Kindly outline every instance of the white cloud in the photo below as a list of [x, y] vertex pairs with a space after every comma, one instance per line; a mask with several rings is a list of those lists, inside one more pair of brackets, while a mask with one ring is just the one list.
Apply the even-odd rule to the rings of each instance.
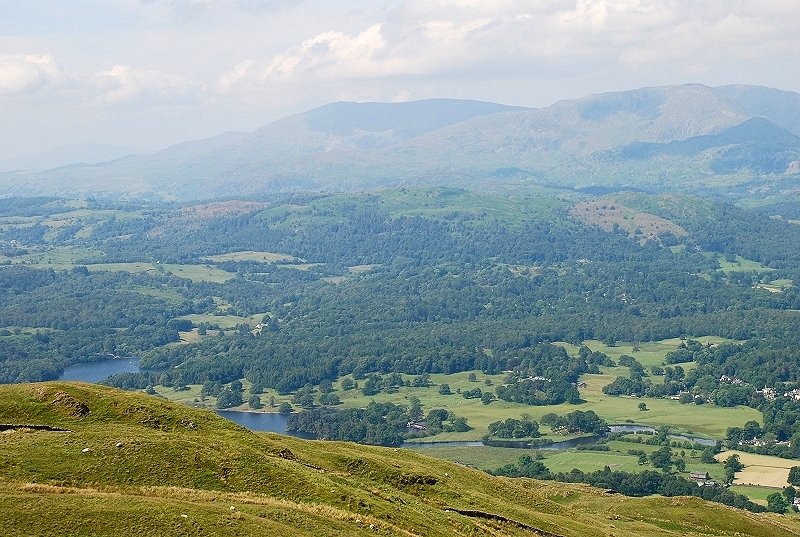
[[50, 55], [24, 54], [0, 54], [0, 94], [15, 95], [35, 93], [47, 87], [56, 87], [65, 82], [66, 78], [65, 74]]
[[[45, 134], [55, 134], [59, 111], [71, 109], [80, 121], [89, 110], [126, 136], [134, 130], [119, 120], [123, 110], [145, 130], [159, 124], [158, 134], [177, 142], [188, 132], [197, 137], [228, 129], [249, 129], [285, 115], [338, 99], [387, 100], [438, 97], [470, 98], [541, 107], [561, 98], [578, 97], [590, 93], [681, 82], [762, 84], [797, 91], [800, 87], [795, 67], [800, 61], [800, 3], [786, 0], [592, 0], [288, 0], [72, 0], [67, 4], [4, 0], [0, 4], [0, 99], [13, 103], [20, 118], [51, 105], [54, 111], [43, 120]], [[0, 150], [20, 140], [19, 129], [0, 126]], [[75, 121], [63, 120], [61, 129], [68, 138], [75, 132]], [[140, 146], [136, 140], [119, 142]]]
[[275, 57], [267, 68], [265, 75], [266, 79], [285, 77], [301, 73], [331, 75], [338, 74], [346, 76], [375, 75], [373, 70], [382, 64], [377, 55], [387, 46], [381, 32], [381, 24], [375, 24], [353, 36], [337, 31], [333, 31], [322, 33]]
[[157, 70], [140, 70], [124, 65], [115, 65], [111, 69], [99, 72], [94, 77], [94, 84], [101, 91], [100, 100], [110, 104], [126, 102], [146, 98], [151, 102], [184, 100], [191, 97], [192, 93], [200, 88], [199, 84], [192, 82], [182, 75], [162, 72]]

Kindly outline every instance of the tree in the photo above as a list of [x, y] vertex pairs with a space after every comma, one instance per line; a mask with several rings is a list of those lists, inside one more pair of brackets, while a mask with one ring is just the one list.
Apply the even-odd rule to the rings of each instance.
[[788, 480], [789, 483], [795, 486], [800, 486], [800, 466], [794, 466], [790, 468]]
[[284, 400], [279, 407], [279, 413], [282, 414], [289, 414], [294, 411], [293, 410], [292, 405]]
[[222, 409], [242, 405], [244, 401], [243, 400], [242, 392], [231, 389], [231, 387], [225, 387], [218, 393], [216, 407]]
[[419, 398], [412, 395], [409, 399], [410, 406], [409, 407], [409, 416], [412, 421], [420, 421], [424, 415], [423, 412], [421, 402]]
[[440, 385], [438, 390], [439, 394], [444, 395], [448, 395], [452, 394], [449, 384], [444, 383]]
[[733, 483], [735, 479], [735, 474], [739, 471], [744, 467], [739, 461], [738, 455], [732, 455], [726, 459], [724, 463], [725, 475], [725, 484], [729, 485]]
[[470, 372], [468, 376], [468, 381], [471, 382], [477, 382], [477, 377], [475, 373], [474, 372]]
[[453, 428], [454, 432], [464, 432], [468, 431], [472, 429], [467, 423], [466, 418], [458, 416], [452, 420]]
[[337, 394], [329, 392], [321, 394], [319, 398], [319, 403], [322, 405], [333, 406], [341, 404], [341, 400]]
[[481, 397], [481, 401], [484, 405], [488, 405], [489, 404], [496, 399], [494, 393], [487, 391], [482, 393]]
[[329, 393], [333, 391], [332, 382], [328, 379], [323, 379], [319, 384], [319, 388], [320, 392], [325, 393]]
[[365, 396], [371, 396], [376, 394], [380, 391], [381, 385], [380, 378], [376, 375], [370, 375], [365, 382], [362, 391]]
[[263, 405], [259, 396], [257, 395], [252, 395], [249, 399], [248, 403], [251, 409], [258, 409], [263, 408]]
[[734, 454], [727, 458], [724, 462], [724, 468], [733, 470], [734, 472], [738, 472], [744, 469], [744, 465], [740, 461], [738, 455]]
[[767, 496], [767, 510], [771, 512], [782, 514], [785, 513], [787, 508], [788, 508], [788, 504], [782, 493], [776, 492]]
[[686, 463], [684, 459], [680, 458], [679, 458], [675, 460], [675, 466], [677, 471], [680, 472], [684, 472], [686, 468]]
[[641, 401], [638, 405], [639, 412], [640, 411], [647, 411], [648, 409], [646, 403], [642, 402]]
[[430, 375], [427, 373], [422, 373], [422, 374], [414, 378], [413, 383], [412, 381], [412, 386], [417, 387], [427, 387], [431, 385], [430, 379]]
[[672, 465], [671, 449], [667, 446], [664, 446], [659, 449], [651, 453], [649, 458], [654, 467], [659, 468], [665, 473], [668, 473]]
[[353, 379], [349, 377], [345, 377], [340, 381], [340, 385], [341, 389], [347, 391], [352, 389], [355, 387], [355, 383]]
[[701, 462], [705, 464], [714, 464], [718, 462], [715, 457], [716, 452], [713, 447], [709, 446], [703, 450], [701, 457]]

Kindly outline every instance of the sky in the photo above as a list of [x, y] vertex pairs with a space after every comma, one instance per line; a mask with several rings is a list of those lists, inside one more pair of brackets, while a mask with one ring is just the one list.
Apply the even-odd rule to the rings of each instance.
[[800, 92], [800, 2], [793, 0], [89, 0], [0, 0], [0, 161], [68, 144], [106, 144], [151, 150], [232, 130], [248, 131], [285, 116], [335, 101], [403, 101], [438, 97], [474, 99], [534, 107], [594, 93], [691, 82], [713, 85], [744, 83]]

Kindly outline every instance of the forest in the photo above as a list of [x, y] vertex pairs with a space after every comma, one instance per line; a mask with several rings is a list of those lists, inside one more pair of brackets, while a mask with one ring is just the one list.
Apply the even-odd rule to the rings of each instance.
[[[580, 377], [602, 371], [625, 371], [603, 389], [607, 394], [679, 398], [687, 404], [747, 405], [764, 413], [762, 436], [777, 444], [799, 438], [800, 405], [783, 395], [800, 387], [800, 291], [800, 225], [717, 201], [638, 194], [608, 199], [650, 216], [668, 219], [684, 231], [645, 239], [618, 226], [610, 231], [570, 217], [569, 206], [581, 199], [558, 193], [523, 195], [520, 199], [449, 189], [398, 189], [365, 194], [291, 194], [279, 198], [186, 205], [12, 197], [0, 203], [0, 383], [54, 379], [69, 365], [117, 356], [140, 356], [143, 372], [109, 379], [108, 383], [127, 388], [244, 381], [285, 395], [349, 376], [364, 388], [379, 390], [392, 374], [421, 375], [477, 370], [507, 376], [492, 392], [499, 400], [530, 405], [581, 404]], [[686, 345], [668, 356], [664, 367], [647, 369], [631, 355], [615, 363], [606, 355], [584, 349], [574, 356], [554, 342], [643, 342], [683, 337]], [[332, 423], [353, 418], [333, 408], [318, 409]], [[731, 342], [712, 346], [692, 341], [696, 336], [719, 336]]]

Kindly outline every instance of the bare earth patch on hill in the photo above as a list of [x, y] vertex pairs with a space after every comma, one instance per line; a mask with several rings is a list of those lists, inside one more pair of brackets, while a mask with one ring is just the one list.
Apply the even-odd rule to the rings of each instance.
[[659, 236], [669, 233], [676, 236], [684, 236], [688, 234], [684, 228], [670, 221], [652, 214], [632, 209], [612, 200], [601, 199], [583, 202], [575, 205], [569, 211], [570, 216], [587, 225], [595, 225], [606, 231], [611, 232], [618, 230], [624, 231], [627, 235], [642, 240], [657, 240]]

